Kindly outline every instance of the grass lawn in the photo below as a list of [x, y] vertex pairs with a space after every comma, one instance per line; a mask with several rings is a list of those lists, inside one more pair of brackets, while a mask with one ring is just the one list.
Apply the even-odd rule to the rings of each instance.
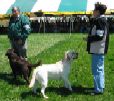
[[53, 34], [31, 34], [28, 39], [28, 60], [34, 63], [38, 61], [40, 58], [42, 61], [42, 63], [53, 63], [60, 60], [64, 57], [64, 52], [68, 50], [75, 50], [79, 52], [79, 58], [72, 63], [71, 70], [69, 78], [71, 82], [73, 89], [74, 93], [70, 93], [65, 89], [63, 87], [63, 82], [61, 81], [57, 81], [55, 80], [49, 81], [48, 87], [46, 90], [46, 95], [50, 98], [46, 100], [46, 99], [42, 98], [42, 97], [40, 93], [40, 85], [38, 85], [38, 95], [33, 95], [31, 89], [29, 89], [24, 80], [20, 78], [18, 80], [20, 84], [18, 86], [13, 83], [13, 78], [11, 74], [11, 70], [7, 57], [5, 57], [5, 53], [10, 46], [7, 36], [3, 35], [0, 36], [0, 101], [51, 101], [114, 101], [114, 35], [110, 35], [110, 42], [109, 51], [105, 58], [105, 82], [106, 86], [105, 91], [103, 95], [93, 96], [87, 94], [87, 91], [90, 91], [93, 86], [93, 78], [91, 72], [91, 55], [88, 55], [86, 51], [86, 44], [87, 43], [82, 40], [85, 35], [78, 34], [74, 34], [74, 32], [70, 37], [69, 34], [57, 34], [51, 33]]

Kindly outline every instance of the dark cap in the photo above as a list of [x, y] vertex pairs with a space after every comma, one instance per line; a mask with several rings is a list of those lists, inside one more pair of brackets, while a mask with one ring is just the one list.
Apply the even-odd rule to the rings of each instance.
[[99, 2], [98, 1], [95, 5], [95, 9], [93, 10], [99, 10], [100, 14], [104, 14], [106, 12], [107, 6], [103, 4], [102, 4]]

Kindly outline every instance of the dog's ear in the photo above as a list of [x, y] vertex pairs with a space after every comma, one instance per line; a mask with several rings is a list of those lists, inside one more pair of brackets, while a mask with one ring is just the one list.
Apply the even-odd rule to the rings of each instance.
[[67, 52], [65, 52], [65, 54], [64, 58], [67, 59]]
[[68, 52], [70, 51], [66, 51], [65, 53], [65, 57], [63, 58], [68, 59]]
[[14, 52], [14, 49], [8, 49], [6, 53], [5, 52], [5, 56], [8, 56], [8, 54]]
[[12, 48], [13, 53], [14, 51], [14, 49]]
[[9, 48], [5, 54], [5, 56], [8, 56]]
[[11, 51], [9, 52], [14, 53], [14, 49], [13, 48], [8, 50]]

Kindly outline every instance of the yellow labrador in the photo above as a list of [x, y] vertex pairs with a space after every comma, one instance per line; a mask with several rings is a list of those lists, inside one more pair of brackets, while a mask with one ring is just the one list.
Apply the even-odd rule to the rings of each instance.
[[44, 98], [48, 98], [45, 94], [45, 88], [46, 88], [48, 83], [48, 79], [55, 79], [62, 80], [64, 81], [64, 85], [66, 89], [67, 87], [71, 92], [72, 90], [71, 85], [68, 79], [69, 73], [70, 73], [70, 69], [71, 61], [77, 58], [78, 58], [78, 53], [77, 53], [73, 51], [67, 51], [66, 53], [65, 51], [65, 56], [63, 60], [55, 63], [56, 64], [43, 64], [40, 66], [36, 67], [36, 69], [34, 69], [31, 81], [29, 87], [30, 88], [34, 87], [33, 88], [33, 92], [36, 93], [37, 83], [38, 82], [40, 83], [42, 88], [41, 87], [41, 92]]

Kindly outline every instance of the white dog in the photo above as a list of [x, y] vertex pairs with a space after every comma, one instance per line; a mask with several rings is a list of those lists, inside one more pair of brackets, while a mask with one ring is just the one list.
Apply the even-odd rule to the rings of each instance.
[[42, 94], [44, 98], [48, 98], [45, 94], [45, 88], [47, 87], [48, 79], [55, 79], [62, 80], [64, 81], [64, 85], [66, 89], [67, 87], [71, 92], [72, 90], [71, 85], [68, 79], [68, 76], [70, 72], [70, 65], [72, 60], [77, 58], [78, 57], [78, 53], [77, 53], [73, 51], [68, 51], [66, 52], [65, 53], [65, 58], [61, 61], [57, 62], [54, 64], [44, 64], [40, 66], [39, 66], [35, 69], [34, 69], [31, 81], [29, 87], [30, 88], [34, 87], [33, 88], [33, 92], [36, 93], [37, 83], [38, 82], [40, 83], [42, 88], [41, 91]]

